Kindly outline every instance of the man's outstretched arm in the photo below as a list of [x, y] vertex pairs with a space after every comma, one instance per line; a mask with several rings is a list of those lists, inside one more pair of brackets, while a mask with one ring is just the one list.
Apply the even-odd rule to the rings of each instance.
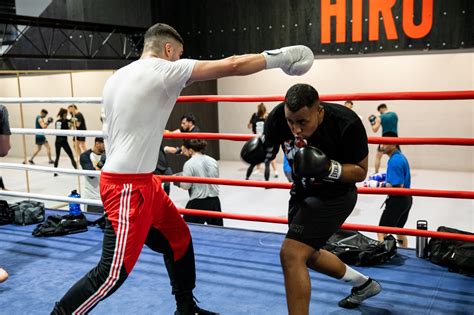
[[197, 61], [195, 65], [189, 81], [202, 81], [215, 79], [230, 76], [240, 76], [252, 74], [267, 69], [280, 68], [289, 75], [301, 75], [310, 70], [314, 60], [314, 56], [310, 48], [300, 45], [280, 48], [275, 50], [265, 51], [260, 54], [251, 54], [228, 57], [224, 59], [209, 61]]

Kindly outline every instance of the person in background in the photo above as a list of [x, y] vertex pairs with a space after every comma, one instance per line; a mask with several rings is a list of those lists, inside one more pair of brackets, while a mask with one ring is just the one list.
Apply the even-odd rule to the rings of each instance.
[[[180, 128], [178, 129], [172, 130], [174, 131], [165, 130], [165, 132], [178, 133], [196, 133], [201, 132], [200, 128], [196, 125], [196, 118], [194, 114], [190, 113], [185, 113], [180, 119]], [[170, 146], [164, 146], [164, 151], [165, 153], [174, 154], [181, 154], [181, 146], [172, 147]]]
[[[399, 147], [395, 144], [381, 144], [380, 146], [382, 153], [390, 156], [387, 165], [387, 174], [380, 173], [369, 176], [369, 180], [363, 183], [365, 187], [386, 187], [411, 188], [411, 175], [409, 163], [404, 154], [400, 152]], [[379, 224], [381, 226], [397, 227], [402, 228], [405, 226], [413, 201], [413, 196], [393, 195], [389, 195], [384, 203], [385, 205]], [[397, 235], [397, 240], [400, 247], [408, 247], [408, 238], [403, 235]], [[384, 137], [397, 137], [397, 133], [387, 132]], [[383, 241], [386, 235], [383, 233], [378, 233], [378, 240]]]
[[[172, 175], [173, 173], [172, 169], [171, 168], [168, 163], [168, 161], [166, 157], [166, 153], [164, 150], [164, 146], [160, 144], [160, 149], [157, 164], [155, 170], [152, 174], [159, 175]], [[166, 194], [169, 196], [171, 187], [169, 182], [162, 181], [162, 186]]]
[[353, 108], [353, 101], [351, 100], [347, 100], [346, 102], [345, 100], [344, 106], [352, 110]]
[[[51, 156], [51, 148], [45, 136], [43, 135], [35, 135], [35, 143], [37, 147], [31, 158], [27, 161], [34, 166], [34, 159], [41, 150], [43, 145], [47, 151], [47, 155], [49, 159], [49, 165], [54, 163]], [[48, 115], [48, 111], [45, 109], [41, 109], [40, 115], [36, 116], [35, 125], [35, 129], [46, 129], [53, 122], [53, 118], [49, 117], [45, 120], [46, 116]]]
[[[382, 137], [384, 137], [386, 133], [392, 133], [398, 136], [398, 117], [396, 113], [388, 111], [388, 108], [386, 104], [380, 104], [377, 108], [377, 110], [380, 114], [380, 116], [371, 115], [368, 117], [373, 133], [378, 132], [379, 129], [382, 128]], [[379, 173], [380, 166], [383, 153], [379, 144], [376, 154], [375, 159], [375, 173]]]
[[[80, 156], [80, 164], [83, 170], [101, 170], [104, 163], [105, 149], [104, 142], [103, 138], [96, 137], [94, 142], [94, 146], [90, 149], [84, 152]], [[85, 187], [83, 197], [88, 199], [101, 200], [100, 196], [99, 187], [99, 177], [89, 176], [85, 176]], [[103, 213], [103, 207], [99, 206], [89, 205], [85, 205], [85, 211], [90, 212]]]
[[[0, 157], [5, 157], [8, 153], [11, 147], [10, 143], [10, 139], [11, 133], [9, 123], [9, 117], [7, 107], [1, 104], [0, 105]], [[9, 276], [6, 270], [0, 267], [0, 283], [1, 283], [7, 280]]]
[[[184, 164], [182, 176], [188, 176], [218, 178], [219, 174], [218, 164], [216, 160], [203, 153], [208, 143], [204, 140], [198, 139], [185, 139], [183, 143], [182, 154], [190, 159]], [[212, 184], [183, 183], [174, 182], [175, 185], [183, 189], [188, 190], [190, 199], [186, 205], [187, 209], [197, 209], [221, 212], [221, 205], [219, 197], [219, 186]], [[223, 222], [222, 218], [203, 217], [188, 215], [183, 215], [184, 220], [189, 223], [196, 223], [223, 226]]]
[[[253, 113], [247, 126], [254, 134], [258, 135], [262, 135], [264, 128], [265, 121], [268, 115], [267, 109], [263, 103], [260, 103], [257, 108], [257, 112]], [[265, 163], [264, 176], [266, 181], [268, 181], [270, 176], [270, 163], [274, 171], [274, 175], [276, 179], [279, 175], [276, 167], [276, 163], [274, 159], [266, 164]], [[250, 164], [248, 168], [246, 174], [246, 180], [249, 179], [255, 167], [259, 170], [259, 165], [254, 165]]]
[[[345, 100], [344, 106], [352, 110], [353, 110], [353, 108], [354, 104], [352, 100], [347, 100], [346, 102]], [[362, 120], [363, 118], [361, 115], [357, 114], [360, 119]]]
[[[55, 146], [56, 152], [56, 158], [54, 162], [54, 167], [57, 169], [60, 157], [61, 149], [65, 149], [64, 150], [70, 159], [72, 166], [77, 170], [77, 164], [74, 158], [72, 151], [68, 142], [67, 136], [56, 136]], [[65, 130], [70, 130], [70, 120], [67, 119], [68, 112], [65, 108], [61, 108], [57, 115], [58, 119], [55, 124], [56, 129]], [[54, 176], [57, 176], [57, 173], [54, 173]]]
[[[82, 131], [87, 130], [85, 118], [81, 112], [79, 112], [77, 106], [74, 104], [72, 104], [68, 106], [68, 111], [71, 116], [71, 120], [70, 118], [72, 128], [70, 129], [80, 130]], [[79, 155], [83, 152], [87, 150], [86, 142], [86, 138], [84, 137], [74, 137], [73, 140], [76, 143], [74, 144], [77, 155]]]

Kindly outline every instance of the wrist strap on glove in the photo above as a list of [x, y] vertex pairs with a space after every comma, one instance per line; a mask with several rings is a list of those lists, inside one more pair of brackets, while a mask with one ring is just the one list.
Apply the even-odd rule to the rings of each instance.
[[332, 160], [331, 161], [330, 173], [327, 176], [327, 178], [333, 180], [337, 180], [341, 177], [342, 173], [342, 166], [339, 162]]

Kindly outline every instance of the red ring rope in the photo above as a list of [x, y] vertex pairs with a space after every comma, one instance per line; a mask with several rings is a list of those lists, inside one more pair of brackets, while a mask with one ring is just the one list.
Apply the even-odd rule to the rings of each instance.
[[[474, 199], [474, 191], [461, 191], [439, 190], [407, 188], [376, 188], [358, 187], [358, 192], [362, 194], [394, 195], [420, 196], [429, 197], [454, 198], [461, 199]], [[215, 178], [184, 176], [174, 176], [160, 175], [159, 177], [166, 182], [186, 182], [191, 183], [212, 184], [236, 186], [271, 188], [284, 189], [290, 189], [292, 184], [283, 182], [269, 182], [245, 180], [240, 180]]]
[[[466, 90], [464, 91], [440, 91], [418, 92], [393, 92], [371, 93], [331, 94], [333, 95], [321, 95], [320, 98], [323, 101], [332, 101], [359, 100], [369, 101], [376, 100], [451, 100], [474, 99], [474, 90]], [[280, 95], [255, 96], [241, 95], [227, 95], [223, 96], [209, 95], [202, 95], [198, 96], [182, 96], [178, 97], [177, 102], [259, 102], [280, 102], [284, 100], [284, 96]]]
[[[417, 138], [413, 137], [405, 138], [373, 137], [370, 137], [367, 143], [376, 144], [401, 144], [408, 145], [412, 144], [423, 145], [443, 145], [474, 146], [474, 138]], [[220, 133], [164, 133], [164, 138], [171, 139], [195, 139], [218, 140], [246, 141], [254, 137], [254, 134], [242, 134]]]
[[[457, 240], [463, 241], [474, 242], [474, 235], [459, 234], [433, 231], [431, 230], [423, 230], [399, 228], [391, 227], [367, 225], [351, 224], [346, 223], [341, 226], [344, 229], [359, 231], [377, 232], [384, 233], [406, 235], [428, 237], [432, 237]], [[288, 222], [286, 218], [251, 215], [238, 214], [192, 209], [188, 209], [178, 208], [179, 212], [182, 214], [186, 214], [190, 215], [212, 217], [261, 222], [287, 224]]]

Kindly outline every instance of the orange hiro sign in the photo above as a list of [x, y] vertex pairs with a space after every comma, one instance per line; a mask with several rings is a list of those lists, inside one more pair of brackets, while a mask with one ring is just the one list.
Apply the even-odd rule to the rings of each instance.
[[[397, 0], [373, 0], [369, 1], [357, 0], [337, 0], [333, 2], [330, 0], [321, 0], [321, 44], [328, 44], [333, 42], [334, 38], [332, 38], [331, 33], [335, 33], [335, 43], [371, 41], [379, 41], [382, 26], [387, 40], [397, 40], [399, 36], [397, 29], [402, 30], [405, 36], [415, 39], [423, 38], [430, 33], [433, 25], [433, 4], [434, 0], [422, 0], [421, 5], [421, 19], [417, 24], [415, 21], [415, 0], [406, 0], [398, 1], [402, 3], [402, 16], [394, 18], [393, 13]], [[368, 19], [368, 31], [366, 35], [363, 31], [363, 22]], [[351, 28], [351, 38], [347, 38], [347, 27]], [[368, 17], [364, 19], [363, 12], [368, 12]], [[333, 17], [336, 23], [331, 23]], [[335, 27], [335, 32], [331, 32], [333, 27]], [[353, 9], [349, 12], [348, 7]]]

